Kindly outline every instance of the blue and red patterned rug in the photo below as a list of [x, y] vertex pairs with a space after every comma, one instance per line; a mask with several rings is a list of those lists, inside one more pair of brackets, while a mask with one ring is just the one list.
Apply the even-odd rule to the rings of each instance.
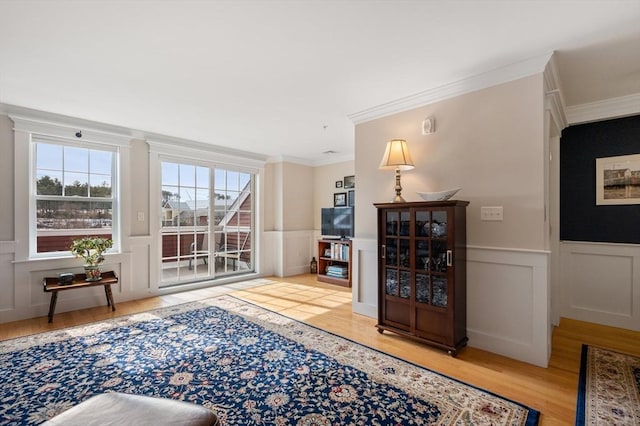
[[592, 346], [583, 345], [582, 352], [575, 425], [577, 426], [590, 425], [640, 425], [640, 357], [630, 355]]
[[95, 394], [112, 391], [172, 398], [202, 405], [216, 412], [225, 425], [420, 425], [424, 424], [537, 425], [539, 412], [509, 400], [232, 297], [222, 296], [207, 301], [170, 307], [72, 328], [0, 342], [0, 424], [39, 424]]

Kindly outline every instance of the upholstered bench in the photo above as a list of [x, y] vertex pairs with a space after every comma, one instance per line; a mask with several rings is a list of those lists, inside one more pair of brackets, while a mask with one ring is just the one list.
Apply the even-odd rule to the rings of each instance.
[[169, 399], [120, 393], [106, 393], [94, 396], [51, 419], [43, 424], [48, 426], [61, 425], [69, 426], [76, 425], [81, 426], [126, 425], [141, 425], [158, 426], [165, 425], [220, 426], [219, 420], [213, 412], [199, 405]]

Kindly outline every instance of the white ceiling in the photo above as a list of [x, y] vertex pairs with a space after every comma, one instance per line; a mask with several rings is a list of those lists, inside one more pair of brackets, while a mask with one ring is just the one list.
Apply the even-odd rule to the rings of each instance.
[[341, 0], [309, 1], [34, 1], [0, 0], [0, 103], [20, 106], [273, 156], [287, 156], [318, 163], [328, 158], [323, 152], [333, 149], [335, 159], [353, 157], [353, 125], [348, 115], [556, 50], [565, 103], [570, 106], [640, 92], [640, 0], [617, 0], [391, 1]]

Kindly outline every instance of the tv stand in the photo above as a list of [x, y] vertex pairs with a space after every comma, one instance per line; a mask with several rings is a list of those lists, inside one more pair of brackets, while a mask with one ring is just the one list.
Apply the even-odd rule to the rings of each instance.
[[318, 261], [317, 280], [323, 282], [339, 285], [346, 287], [351, 287], [351, 240], [338, 238], [323, 238], [318, 241]]

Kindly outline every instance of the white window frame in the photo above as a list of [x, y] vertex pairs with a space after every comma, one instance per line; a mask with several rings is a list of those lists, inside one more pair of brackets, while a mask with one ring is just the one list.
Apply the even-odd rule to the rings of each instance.
[[16, 244], [15, 261], [23, 261], [67, 257], [72, 257], [71, 252], [59, 252], [36, 253], [37, 226], [36, 221], [35, 142], [40, 141], [63, 145], [69, 145], [91, 149], [101, 149], [115, 152], [113, 170], [113, 198], [112, 231], [114, 246], [110, 252], [121, 252], [123, 236], [128, 228], [127, 216], [122, 214], [129, 204], [127, 185], [128, 180], [129, 144], [132, 137], [124, 134], [113, 133], [90, 127], [90, 123], [82, 120], [72, 123], [67, 122], [61, 123], [51, 118], [47, 120], [9, 114], [14, 123], [15, 207], [15, 234]]
[[[37, 239], [38, 235], [37, 222], [37, 204], [38, 200], [48, 198], [45, 196], [37, 196], [36, 144], [41, 143], [57, 146], [72, 147], [109, 152], [113, 154], [113, 158], [111, 170], [111, 197], [112, 221], [111, 232], [113, 243], [113, 247], [106, 252], [120, 252], [120, 232], [119, 219], [121, 215], [119, 213], [119, 197], [120, 199], [118, 172], [119, 168], [118, 163], [119, 155], [119, 151], [118, 147], [65, 140], [58, 138], [53, 138], [48, 136], [32, 135], [31, 142], [31, 154], [30, 174], [31, 178], [30, 187], [30, 200], [29, 207], [30, 225], [29, 229], [30, 233], [29, 243], [30, 253], [30, 258], [34, 259], [37, 258], [58, 257], [66, 254], [68, 250], [47, 252], [37, 252]], [[80, 237], [84, 236], [88, 233], [73, 230], [65, 231], [63, 235], [69, 235], [76, 234]], [[67, 199], [64, 195], [62, 198]]]
[[[262, 228], [261, 217], [260, 189], [266, 160], [259, 155], [252, 155], [248, 153], [243, 157], [231, 150], [201, 143], [171, 138], [148, 139], [150, 159], [150, 207], [151, 211], [150, 226], [152, 230], [161, 228], [160, 214], [153, 214], [153, 208], [160, 205], [161, 185], [161, 162], [166, 161], [179, 163], [181, 162], [208, 167], [216, 167], [249, 173], [253, 175], [253, 204], [254, 228], [252, 246], [254, 262], [253, 268], [253, 274], [259, 274], [261, 267], [260, 260], [262, 256], [260, 251], [261, 245], [260, 232]], [[160, 232], [152, 232], [153, 238], [152, 258], [150, 262], [150, 274], [152, 282], [160, 283], [161, 255], [161, 247]], [[223, 283], [226, 278], [237, 279], [233, 276], [218, 275], [218, 279]]]

